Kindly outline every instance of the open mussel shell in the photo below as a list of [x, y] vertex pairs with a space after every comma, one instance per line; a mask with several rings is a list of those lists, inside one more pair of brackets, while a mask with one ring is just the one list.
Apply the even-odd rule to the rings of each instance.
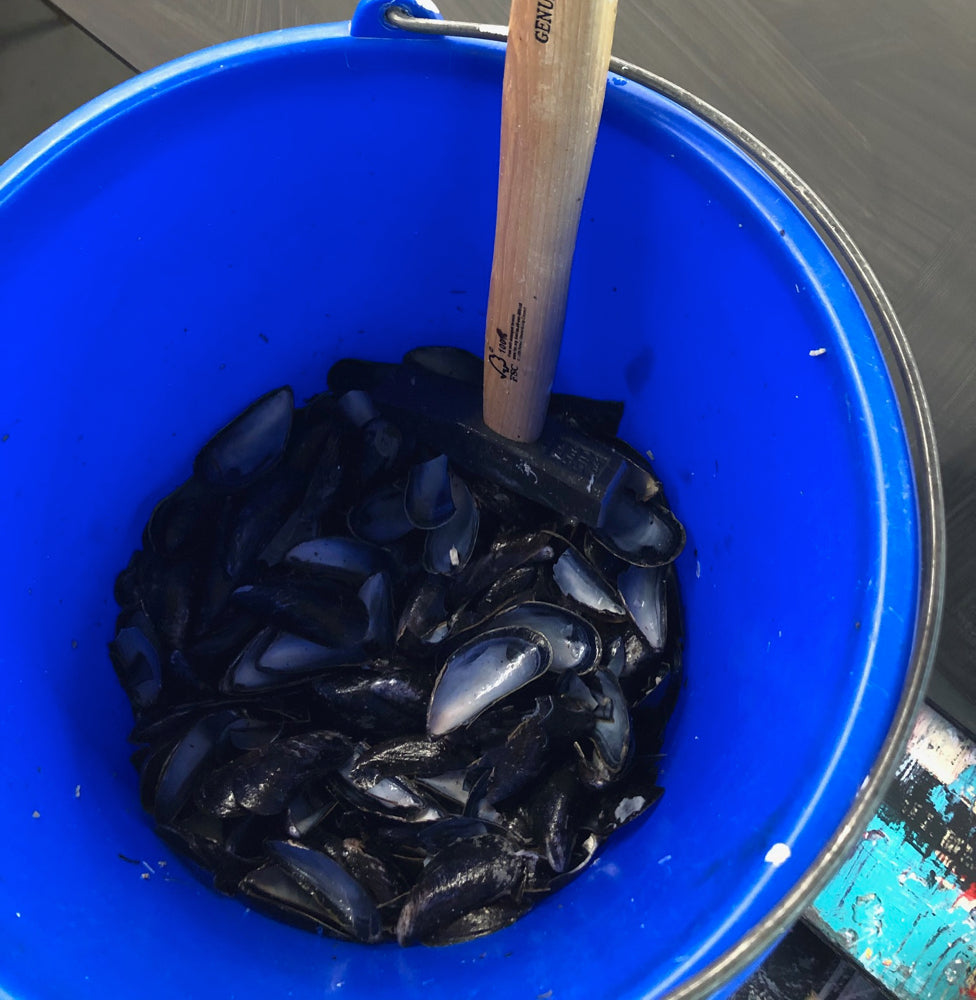
[[387, 545], [402, 538], [414, 530], [414, 526], [407, 516], [404, 506], [403, 486], [393, 484], [379, 489], [349, 511], [347, 523], [350, 531], [355, 538], [378, 545]]
[[287, 386], [268, 393], [259, 399], [217, 433], [198, 453], [194, 466], [195, 475], [204, 482], [221, 489], [232, 490], [247, 486], [272, 469], [282, 456], [289, 437], [294, 409], [294, 400], [291, 388]]
[[338, 397], [336, 401], [338, 410], [347, 421], [354, 427], [362, 429], [379, 417], [379, 412], [368, 392], [362, 389], [350, 389]]
[[427, 533], [423, 556], [423, 566], [429, 572], [450, 575], [456, 574], [466, 566], [474, 551], [480, 523], [479, 509], [469, 488], [462, 478], [452, 474], [450, 478], [452, 499], [455, 509], [453, 515], [446, 521]]
[[153, 811], [157, 822], [163, 825], [169, 824], [177, 817], [192, 795], [196, 783], [204, 769], [215, 754], [218, 742], [226, 726], [238, 718], [233, 710], [221, 710], [200, 719], [175, 743], [160, 770], [153, 796]]
[[453, 486], [447, 457], [443, 454], [412, 466], [408, 475], [404, 495], [405, 515], [416, 527], [427, 530], [436, 528], [450, 520], [457, 508], [453, 496]]
[[629, 705], [618, 680], [613, 673], [605, 669], [599, 669], [585, 679], [598, 700], [609, 705], [609, 712], [595, 718], [592, 737], [595, 753], [585, 762], [590, 772], [584, 776], [584, 781], [592, 787], [602, 787], [622, 773], [633, 750], [633, 731]]
[[423, 643], [435, 644], [445, 638], [448, 629], [447, 624], [448, 615], [447, 604], [449, 585], [447, 579], [440, 574], [426, 573], [417, 577], [408, 591], [396, 628], [396, 639], [399, 643], [409, 636]]
[[659, 495], [642, 501], [629, 489], [621, 488], [608, 498], [604, 517], [599, 528], [592, 529], [592, 537], [616, 556], [628, 563], [648, 567], [660, 566], [672, 562], [680, 555], [685, 543], [685, 532], [683, 527]]
[[369, 626], [368, 611], [355, 591], [327, 580], [288, 573], [271, 575], [270, 571], [265, 577], [236, 588], [232, 596], [233, 603], [258, 620], [325, 646], [347, 648], [361, 641]]
[[109, 645], [110, 657], [117, 676], [135, 711], [141, 711], [154, 704], [161, 692], [163, 682], [161, 658], [151, 621], [141, 610], [121, 616], [115, 637]]
[[615, 618], [626, 616], [626, 610], [621, 601], [619, 591], [606, 580], [596, 567], [572, 546], [567, 546], [551, 568], [554, 581], [562, 594], [590, 612]]
[[552, 646], [543, 633], [531, 628], [514, 625], [488, 630], [456, 649], [447, 660], [435, 684], [428, 713], [427, 730], [431, 736], [442, 736], [471, 722], [487, 709], [545, 673], [551, 665], [553, 656]]
[[343, 930], [336, 919], [333, 908], [324, 904], [311, 892], [301, 887], [287, 870], [279, 864], [269, 862], [245, 875], [239, 884], [239, 892], [248, 906], [273, 918], [301, 929], [324, 933], [328, 936], [351, 941], [353, 936]]
[[602, 649], [600, 636], [595, 627], [583, 617], [560, 606], [538, 601], [517, 604], [499, 612], [490, 621], [491, 628], [502, 628], [513, 625], [527, 627], [543, 634], [552, 648], [552, 660], [549, 669], [559, 672], [570, 670], [580, 673], [587, 670], [600, 660]]
[[393, 561], [389, 552], [378, 545], [345, 536], [326, 536], [304, 541], [291, 548], [284, 557], [285, 564], [311, 572], [357, 588], [369, 577], [382, 571], [393, 572]]
[[668, 568], [663, 566], [649, 567], [633, 565], [627, 568], [619, 577], [618, 584], [622, 598], [631, 618], [654, 652], [659, 652], [664, 649], [668, 634], [667, 596], [668, 592]]
[[266, 627], [256, 634], [244, 647], [231, 664], [220, 684], [220, 690], [226, 694], [248, 694], [270, 690], [300, 683], [319, 674], [340, 667], [357, 664], [363, 660], [365, 654], [359, 645], [328, 646], [288, 633], [280, 632], [271, 627]]

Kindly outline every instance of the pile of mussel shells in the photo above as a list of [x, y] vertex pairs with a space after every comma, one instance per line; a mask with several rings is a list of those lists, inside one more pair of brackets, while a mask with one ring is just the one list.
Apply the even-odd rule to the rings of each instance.
[[[138, 549], [115, 583], [120, 612], [109, 655], [136, 717], [132, 735], [141, 801], [160, 835], [205, 882], [268, 915], [339, 939], [449, 945], [503, 928], [583, 871], [611, 832], [649, 813], [662, 792], [656, 780], [664, 730], [681, 686], [681, 616], [674, 562], [685, 535], [658, 488], [648, 500], [628, 494], [595, 527], [511, 491], [491, 478], [491, 468], [466, 468], [463, 454], [440, 454], [402, 414], [395, 421], [367, 391], [330, 377], [331, 389], [297, 408], [287, 386], [266, 394], [215, 435], [198, 453], [191, 477], [154, 507]], [[576, 397], [555, 396], [552, 407], [574, 431], [610, 441], [621, 408]], [[454, 349], [411, 351], [403, 367], [436, 370], [480, 389], [480, 361]]]

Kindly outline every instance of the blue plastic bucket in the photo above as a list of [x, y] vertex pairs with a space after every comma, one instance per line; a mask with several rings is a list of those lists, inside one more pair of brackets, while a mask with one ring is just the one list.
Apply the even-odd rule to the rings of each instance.
[[921, 691], [937, 628], [942, 567], [939, 483], [927, 414], [903, 340], [875, 283], [828, 217], [824, 234], [771, 176], [781, 165], [710, 112], [674, 90], [665, 98], [647, 74], [612, 75], [582, 218], [557, 388], [627, 400], [623, 434], [653, 456], [690, 540], [678, 566], [687, 611], [686, 686], [662, 760], [663, 801], [647, 822], [617, 835], [590, 871], [507, 931], [446, 949], [351, 946], [281, 926], [201, 887], [159, 841], [139, 807], [125, 739], [131, 716], [105, 652], [114, 625], [113, 576], [126, 562], [154, 501], [187, 476], [196, 447], [230, 416], [270, 387], [291, 382], [299, 399], [322, 388], [329, 363], [343, 355], [396, 359], [418, 342], [454, 343], [481, 350], [493, 231], [503, 46], [490, 40], [428, 37], [384, 24], [376, 2], [361, 7], [353, 36], [348, 23], [296, 29], [230, 43], [180, 60], [123, 84], [55, 126], [0, 169], [0, 559], [0, 665], [5, 682], [0, 707], [0, 994], [23, 1000], [78, 997], [462, 997], [691, 997], [719, 991], [769, 947], [828, 878], [859, 834], [896, 758]]

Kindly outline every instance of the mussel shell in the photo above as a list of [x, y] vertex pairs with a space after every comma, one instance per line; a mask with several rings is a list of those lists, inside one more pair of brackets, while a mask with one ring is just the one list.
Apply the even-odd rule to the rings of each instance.
[[436, 642], [438, 629], [446, 625], [447, 617], [446, 605], [449, 585], [446, 578], [438, 574], [426, 573], [416, 579], [403, 603], [403, 607], [396, 628], [396, 640], [401, 642], [407, 634], [423, 642]]
[[410, 887], [394, 865], [367, 851], [361, 842], [352, 838], [341, 839], [335, 836], [327, 835], [317, 839], [315, 846], [338, 863], [358, 882], [362, 885], [372, 899], [381, 907], [390, 903], [405, 893]]
[[588, 799], [579, 816], [580, 827], [592, 832], [602, 841], [622, 826], [650, 813], [663, 795], [663, 790], [657, 783], [657, 771], [656, 760], [649, 758], [639, 758], [621, 779]]
[[528, 804], [526, 811], [531, 825], [534, 841], [542, 846], [547, 862], [555, 873], [563, 873], [568, 869], [576, 831], [575, 818], [575, 808], [579, 795], [579, 781], [574, 766], [564, 766], [548, 777]]
[[451, 475], [451, 493], [455, 509], [450, 519], [427, 533], [423, 556], [423, 566], [429, 572], [450, 575], [456, 574], [466, 566], [474, 551], [480, 523], [479, 509], [466, 483], [459, 476]]
[[452, 607], [457, 608], [477, 598], [484, 599], [491, 588], [521, 568], [534, 567], [552, 560], [555, 554], [551, 533], [546, 531], [529, 531], [497, 537], [487, 553], [470, 561], [452, 580], [450, 590]]
[[572, 547], [568, 546], [554, 563], [552, 569], [553, 578], [560, 591], [586, 609], [591, 612], [616, 618], [626, 615], [626, 610], [621, 603], [619, 593], [599, 572], [596, 568]]
[[214, 754], [221, 735], [226, 726], [239, 717], [233, 710], [221, 710], [204, 717], [195, 723], [173, 746], [161, 769], [153, 798], [153, 812], [158, 823], [164, 825], [172, 823], [191, 797], [198, 779]]
[[246, 874], [239, 883], [239, 892], [248, 906], [273, 918], [301, 929], [318, 932], [337, 939], [351, 941], [354, 937], [340, 926], [332, 907], [322, 903], [316, 895], [300, 886], [292, 875], [280, 864], [270, 862]]
[[404, 364], [416, 367], [441, 375], [480, 386], [483, 378], [483, 361], [482, 357], [464, 349], [452, 346], [425, 346], [412, 349], [403, 356]]
[[163, 679], [161, 659], [151, 622], [141, 610], [120, 617], [120, 623], [115, 637], [109, 644], [110, 658], [119, 680], [135, 711], [142, 711], [155, 703], [161, 692]]
[[482, 712], [546, 672], [552, 663], [553, 654], [551, 645], [543, 633], [523, 626], [510, 626], [487, 630], [455, 650], [447, 660], [435, 684], [428, 712], [427, 732], [433, 736], [442, 736], [476, 719]]
[[289, 838], [296, 840], [303, 840], [336, 808], [336, 800], [322, 785], [319, 781], [312, 780], [307, 782], [296, 791], [286, 808], [286, 825]]
[[531, 909], [531, 904], [526, 901], [518, 902], [507, 896], [490, 904], [468, 911], [447, 925], [439, 928], [424, 938], [423, 943], [429, 946], [443, 946], [461, 943], [496, 932], [512, 924]]
[[373, 780], [383, 777], [405, 777], [416, 778], [431, 777], [462, 767], [470, 762], [470, 755], [463, 747], [448, 740], [435, 740], [406, 736], [399, 736], [376, 744], [358, 756], [351, 773], [353, 780]]
[[229, 496], [225, 502], [217, 527], [216, 557], [228, 579], [236, 581], [256, 563], [258, 557], [277, 533], [281, 525], [297, 507], [302, 492], [301, 483], [291, 476], [277, 476], [272, 479], [260, 480], [248, 489]]
[[352, 426], [361, 429], [379, 416], [379, 412], [368, 392], [363, 389], [349, 389], [338, 397], [336, 401], [338, 411]]
[[646, 567], [662, 566], [674, 561], [682, 551], [686, 538], [684, 528], [659, 495], [645, 501], [639, 501], [630, 490], [620, 489], [613, 494], [607, 506], [605, 518], [600, 527], [592, 529], [592, 537], [616, 556], [631, 564]]
[[426, 940], [464, 915], [507, 896], [516, 896], [526, 877], [529, 859], [521, 855], [503, 838], [489, 834], [484, 836], [457, 842], [445, 848], [430, 860], [407, 896], [397, 922], [396, 932], [399, 943], [405, 945]]
[[368, 484], [378, 480], [398, 466], [408, 450], [402, 430], [390, 421], [380, 416], [369, 421], [361, 430], [363, 450], [361, 462], [361, 476], [364, 483]]
[[232, 594], [234, 603], [257, 619], [284, 631], [330, 648], [349, 649], [361, 643], [369, 626], [368, 612], [356, 593], [328, 580], [311, 579], [297, 575], [284, 575], [276, 579], [269, 576], [262, 580], [237, 587]]
[[403, 487], [396, 485], [389, 485], [375, 492], [351, 509], [348, 514], [347, 524], [350, 531], [355, 538], [378, 545], [387, 545], [402, 538], [415, 529], [404, 509]]
[[316, 675], [360, 662], [365, 654], [357, 645], [329, 647], [289, 633], [281, 633], [269, 625], [257, 633], [245, 646], [231, 664], [220, 683], [220, 690], [227, 694], [248, 694], [297, 685]]
[[290, 549], [284, 558], [286, 564], [356, 588], [360, 587], [367, 578], [381, 571], [393, 572], [393, 561], [389, 552], [377, 545], [344, 536], [329, 536], [306, 540]]
[[249, 752], [233, 765], [232, 786], [236, 802], [247, 811], [265, 816], [273, 816], [284, 811], [289, 801], [308, 778], [337, 769], [349, 762], [353, 752], [352, 742], [343, 735], [330, 731], [313, 731], [276, 741], [266, 748]]
[[390, 652], [394, 644], [394, 612], [392, 583], [389, 574], [384, 571], [379, 571], [366, 579], [359, 588], [358, 595], [366, 611], [368, 624], [361, 641], [362, 648], [371, 656], [376, 656]]
[[[550, 763], [550, 745], [547, 718], [553, 711], [552, 700], [539, 698], [535, 707], [509, 734], [503, 743], [483, 756], [480, 765], [490, 769], [488, 779], [484, 786], [484, 799], [488, 804], [495, 806], [521, 791], [537, 780]], [[471, 773], [475, 773], [479, 765], [475, 764]]]
[[143, 534], [143, 545], [155, 556], [165, 559], [180, 559], [196, 551], [206, 549], [222, 505], [223, 497], [196, 479], [190, 479], [183, 483], [158, 503], [151, 513]]
[[447, 457], [441, 454], [425, 462], [413, 465], [408, 475], [404, 495], [405, 516], [417, 527], [426, 530], [434, 529], [444, 524], [452, 518], [457, 508], [453, 496], [452, 480]]
[[378, 777], [352, 779], [350, 767], [340, 770], [340, 778], [330, 779], [329, 786], [337, 798], [346, 801], [361, 813], [398, 819], [410, 823], [428, 823], [442, 818], [446, 815], [436, 801], [427, 795], [406, 778]]
[[330, 910], [337, 923], [356, 940], [367, 943], [376, 942], [382, 935], [382, 920], [375, 901], [359, 881], [355, 879], [343, 865], [323, 852], [313, 850], [295, 841], [271, 841], [268, 845], [269, 852], [278, 865], [282, 867], [300, 887], [311, 893], [320, 904]]
[[421, 670], [407, 667], [368, 668], [356, 667], [341, 667], [329, 672], [315, 683], [312, 691], [319, 703], [327, 709], [336, 722], [351, 732], [365, 731], [373, 735], [392, 735], [423, 730], [433, 683], [433, 679]]
[[194, 464], [194, 474], [202, 481], [224, 490], [237, 490], [250, 484], [272, 469], [282, 456], [290, 433], [294, 409], [294, 400], [291, 388], [286, 386], [265, 394], [214, 435], [198, 454]]
[[503, 610], [495, 615], [489, 622], [494, 629], [514, 625], [529, 627], [545, 635], [552, 648], [552, 661], [549, 669], [560, 672], [570, 670], [580, 673], [587, 670], [601, 659], [602, 649], [600, 635], [592, 624], [583, 617], [557, 605], [537, 601], [521, 603]]
[[592, 735], [592, 751], [588, 754], [580, 750], [580, 777], [589, 788], [602, 788], [615, 780], [624, 770], [633, 751], [633, 729], [629, 706], [616, 676], [608, 670], [600, 668], [587, 678], [589, 685], [598, 699], [608, 701], [611, 709], [608, 718], [595, 718]]
[[663, 650], [667, 641], [668, 619], [667, 583], [668, 575], [666, 568], [662, 566], [649, 567], [633, 565], [623, 572], [618, 579], [618, 584], [623, 601], [632, 620], [644, 637], [652, 651], [658, 653]]

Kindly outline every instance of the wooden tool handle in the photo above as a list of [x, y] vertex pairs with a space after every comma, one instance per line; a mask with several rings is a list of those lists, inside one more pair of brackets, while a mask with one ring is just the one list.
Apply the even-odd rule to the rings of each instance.
[[584, 194], [605, 94], [617, 0], [513, 0], [504, 70], [498, 208], [485, 338], [484, 421], [493, 430], [514, 440], [533, 441], [541, 434], [562, 336], [570, 272]]

